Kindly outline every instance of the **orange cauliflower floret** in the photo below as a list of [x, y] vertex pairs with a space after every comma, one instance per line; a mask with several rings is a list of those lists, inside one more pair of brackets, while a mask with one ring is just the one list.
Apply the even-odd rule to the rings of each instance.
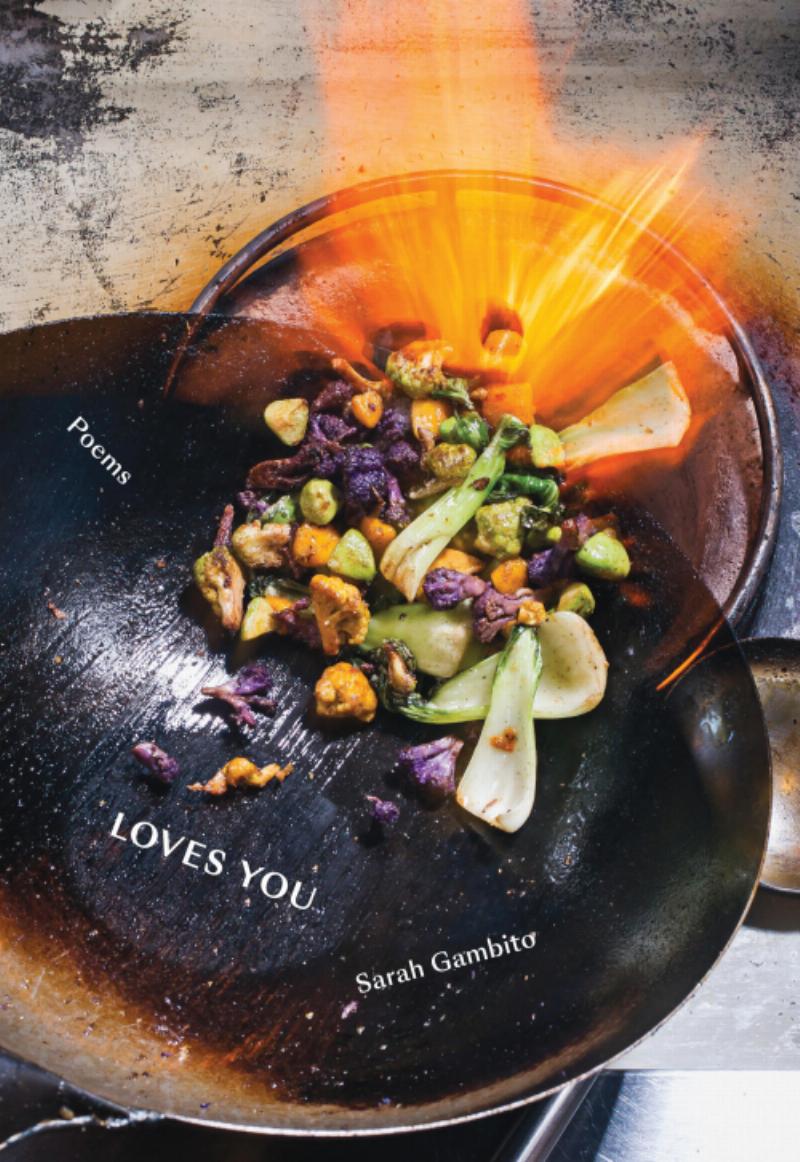
[[366, 637], [370, 616], [369, 609], [356, 586], [338, 577], [316, 574], [310, 582], [311, 606], [319, 628], [323, 649], [326, 654], [333, 655], [346, 646], [360, 644]]
[[275, 763], [260, 768], [253, 762], [244, 756], [238, 756], [228, 762], [205, 783], [195, 783], [188, 785], [188, 790], [205, 793], [216, 796], [225, 794], [229, 788], [244, 786], [260, 788], [275, 779], [281, 782], [293, 771], [293, 763], [288, 763], [283, 767]]
[[315, 686], [316, 710], [321, 717], [332, 718], [355, 718], [364, 722], [370, 722], [374, 719], [377, 708], [377, 697], [368, 680], [358, 668], [347, 662], [341, 662], [326, 668]]

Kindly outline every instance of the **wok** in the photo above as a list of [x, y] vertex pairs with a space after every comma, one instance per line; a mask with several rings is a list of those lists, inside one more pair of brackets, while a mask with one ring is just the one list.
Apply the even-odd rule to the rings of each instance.
[[[489, 831], [451, 805], [425, 809], [391, 780], [397, 746], [432, 736], [430, 730], [383, 714], [366, 731], [330, 736], [306, 712], [319, 661], [284, 641], [267, 646], [279, 710], [243, 737], [230, 730], [198, 691], [238, 662], [204, 624], [189, 584], [191, 561], [207, 547], [219, 509], [265, 449], [259, 413], [277, 377], [261, 327], [242, 345], [248, 373], [228, 367], [229, 394], [219, 407], [223, 372], [207, 343], [189, 353], [194, 375], [168, 400], [162, 394], [164, 375], [188, 329], [186, 317], [149, 315], [58, 324], [0, 338], [0, 477], [3, 499], [0, 575], [0, 741], [5, 762], [0, 788], [0, 1044], [112, 1102], [217, 1125], [292, 1133], [370, 1133], [437, 1124], [523, 1103], [601, 1067], [665, 1020], [706, 975], [742, 921], [758, 879], [769, 814], [769, 754], [760, 707], [747, 667], [714, 599], [661, 527], [637, 508], [626, 515], [643, 569], [636, 589], [603, 592], [595, 625], [613, 666], [607, 699], [587, 718], [537, 725], [541, 764], [536, 814], [515, 837]], [[283, 786], [211, 802], [184, 789], [237, 753], [296, 764]], [[534, 931], [535, 949], [443, 974], [431, 970], [430, 958]], [[131, 744], [151, 737], [180, 759], [184, 776], [168, 791], [149, 785], [129, 758]], [[241, 885], [242, 858], [300, 885], [305, 911]], [[359, 996], [355, 975], [398, 968], [411, 959], [425, 965], [424, 979]], [[367, 824], [363, 796], [388, 790], [403, 805], [399, 827], [380, 837]], [[76, 416], [131, 477], [122, 485], [70, 428]], [[714, 651], [658, 690], [715, 625]], [[144, 819], [154, 826], [159, 846], [134, 847], [130, 827]], [[226, 852], [223, 875], [201, 870], [210, 849]], [[204, 845], [202, 858], [181, 862], [190, 838]]]

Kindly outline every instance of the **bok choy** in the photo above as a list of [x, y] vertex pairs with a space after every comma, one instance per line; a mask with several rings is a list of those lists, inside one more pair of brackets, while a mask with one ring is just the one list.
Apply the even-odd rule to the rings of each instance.
[[575, 424], [558, 433], [564, 449], [566, 469], [578, 467], [608, 456], [655, 450], [679, 445], [689, 426], [692, 414], [691, 406], [674, 364], [668, 361], [644, 377], [614, 393], [608, 400]]
[[[573, 612], [554, 612], [538, 629], [542, 660], [542, 672], [534, 695], [533, 716], [542, 720], [575, 717], [589, 712], [602, 701], [606, 686], [608, 662], [599, 641], [584, 618]], [[427, 701], [415, 695], [396, 708], [407, 717], [430, 724], [447, 724], [485, 719], [489, 711], [493, 684], [501, 654], [495, 653], [443, 683]]]
[[542, 654], [537, 629], [519, 625], [513, 631], [498, 661], [491, 692], [490, 705], [478, 742], [457, 790], [456, 800], [465, 810], [504, 831], [515, 832], [524, 824], [531, 812], [535, 798], [537, 761], [533, 717], [535, 695], [542, 671]]
[[383, 576], [397, 587], [409, 601], [413, 600], [428, 569], [453, 538], [476, 513], [505, 469], [505, 452], [521, 439], [527, 439], [529, 429], [513, 416], [505, 415], [502, 419], [488, 446], [477, 458], [463, 481], [456, 487], [449, 490], [410, 524], [390, 543], [379, 565]]

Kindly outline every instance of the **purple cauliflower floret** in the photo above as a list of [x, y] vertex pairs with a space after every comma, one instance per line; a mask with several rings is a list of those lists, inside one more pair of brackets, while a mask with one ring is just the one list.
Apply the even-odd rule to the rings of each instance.
[[330, 412], [341, 412], [351, 399], [355, 390], [353, 386], [344, 380], [336, 380], [326, 384], [311, 403], [311, 413]]
[[487, 584], [483, 592], [475, 600], [472, 607], [473, 617], [473, 631], [478, 641], [485, 644], [491, 643], [501, 631], [515, 622], [522, 602], [532, 596], [530, 590], [520, 590], [515, 594], [502, 594], [491, 585]]
[[535, 588], [545, 586], [570, 575], [573, 569], [574, 555], [572, 550], [558, 542], [553, 547], [533, 554], [528, 564], [528, 583]]
[[245, 666], [224, 685], [201, 687], [201, 693], [206, 697], [218, 699], [226, 703], [232, 710], [232, 721], [237, 725], [255, 726], [255, 719], [252, 710], [256, 709], [264, 713], [273, 713], [275, 709], [275, 702], [265, 696], [272, 683], [267, 667], [260, 661]]
[[154, 780], [165, 785], [170, 785], [181, 771], [177, 760], [170, 756], [153, 742], [140, 742], [133, 746], [131, 752], [133, 756], [148, 772]]
[[387, 447], [397, 441], [405, 440], [411, 435], [411, 427], [410, 416], [405, 410], [394, 407], [387, 407], [384, 412], [382, 417], [375, 429], [375, 435], [376, 443], [381, 447]]
[[406, 479], [420, 467], [420, 452], [416, 449], [406, 440], [397, 440], [387, 446], [383, 453], [384, 462], [387, 468], [402, 479]]
[[288, 492], [299, 488], [318, 472], [324, 473], [321, 467], [324, 457], [324, 447], [312, 442], [306, 442], [291, 458], [264, 460], [251, 468], [247, 478], [247, 489], [261, 489]]
[[433, 608], [439, 610], [450, 609], [465, 599], [480, 597], [487, 587], [487, 582], [478, 577], [446, 568], [437, 568], [432, 570], [425, 576], [423, 587], [426, 598]]
[[371, 816], [374, 821], [380, 824], [394, 825], [400, 819], [400, 809], [394, 802], [382, 799], [373, 795], [367, 795], [366, 798], [371, 803], [370, 812]]
[[368, 446], [348, 447], [345, 452], [342, 474], [342, 486], [348, 508], [355, 514], [363, 514], [373, 509], [377, 504], [385, 501], [388, 489], [387, 475], [381, 454], [377, 449]]
[[290, 607], [276, 612], [275, 617], [287, 634], [295, 639], [300, 641], [312, 649], [322, 649], [320, 632], [315, 617], [306, 615], [311, 605], [310, 599], [305, 597], [297, 600]]
[[408, 778], [419, 789], [441, 796], [453, 793], [455, 789], [455, 771], [457, 759], [464, 742], [452, 736], [445, 736], [432, 742], [403, 748], [398, 757], [398, 770]]
[[391, 524], [402, 527], [409, 523], [410, 519], [405, 498], [396, 477], [392, 473], [386, 472], [386, 501], [382, 513], [383, 518]]
[[253, 491], [248, 489], [242, 491], [237, 494], [237, 503], [248, 512], [248, 519], [261, 518], [269, 505], [268, 499], [260, 497]]
[[339, 416], [326, 413], [311, 416], [306, 439], [324, 444], [331, 443], [338, 445], [343, 441], [357, 434], [358, 429]]

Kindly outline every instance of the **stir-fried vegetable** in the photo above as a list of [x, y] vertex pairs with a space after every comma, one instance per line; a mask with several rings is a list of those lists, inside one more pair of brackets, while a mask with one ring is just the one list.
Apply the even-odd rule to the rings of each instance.
[[552, 429], [543, 425], [533, 423], [530, 428], [529, 442], [531, 461], [534, 467], [541, 469], [561, 469], [565, 463], [565, 454], [562, 442], [557, 433]]
[[567, 468], [574, 468], [610, 456], [675, 447], [682, 441], [691, 421], [691, 406], [674, 364], [666, 363], [660, 365], [651, 373], [615, 393], [603, 404], [581, 420], [560, 433]]
[[274, 401], [265, 407], [263, 415], [265, 423], [282, 442], [290, 447], [300, 444], [305, 436], [309, 418], [309, 404], [304, 398], [289, 398]]
[[421, 672], [440, 678], [447, 678], [456, 673], [462, 664], [472, 638], [472, 617], [470, 609], [464, 606], [442, 611], [433, 609], [421, 603], [397, 605], [373, 614], [364, 641], [364, 649], [373, 649], [388, 640], [402, 641], [411, 651]]
[[516, 557], [521, 553], [525, 534], [524, 515], [531, 506], [527, 499], [520, 497], [503, 502], [485, 505], [478, 509], [475, 518], [478, 532], [475, 542], [476, 549], [494, 558]]
[[457, 532], [474, 516], [497, 479], [501, 476], [505, 463], [505, 451], [520, 439], [527, 436], [527, 428], [512, 416], [504, 416], [489, 445], [478, 458], [461, 484], [445, 494], [400, 533], [387, 549], [381, 561], [381, 573], [410, 600], [416, 595], [425, 572]]
[[445, 442], [457, 444], [461, 443], [469, 445], [478, 453], [489, 443], [490, 435], [488, 424], [476, 411], [468, 411], [457, 416], [453, 416], [444, 420], [441, 424], [439, 431], [440, 438]]
[[557, 506], [559, 499], [559, 488], [557, 482], [551, 477], [532, 474], [525, 475], [509, 473], [504, 473], [499, 479], [491, 494], [491, 500], [497, 500], [516, 497], [530, 497], [540, 507], [552, 510]]
[[[317, 718], [371, 723], [379, 707], [429, 725], [485, 721], [457, 795], [466, 810], [507, 832], [519, 829], [532, 808], [536, 781], [535, 718], [569, 718], [592, 710], [604, 696], [608, 661], [587, 620], [595, 610], [595, 595], [582, 578], [606, 584], [629, 576], [631, 560], [615, 514], [595, 506], [582, 512], [566, 472], [604, 456], [674, 446], [686, 432], [692, 413], [674, 367], [667, 364], [610, 397], [600, 408], [560, 433], [537, 420], [533, 384], [506, 382], [503, 352], [523, 341], [516, 330], [495, 329], [484, 346], [497, 356], [471, 379], [452, 373], [458, 355], [445, 340], [419, 340], [388, 356], [385, 379], [367, 379], [346, 360], [333, 359], [310, 403], [300, 398], [273, 401], [263, 412], [267, 425], [293, 452], [252, 466], [237, 501], [244, 514], [235, 530], [234, 505], [226, 504], [212, 548], [194, 564], [197, 586], [224, 627], [252, 644], [273, 632], [327, 656], [328, 664], [314, 688]], [[399, 766], [418, 790], [452, 794], [462, 740], [448, 735], [404, 750]], [[203, 692], [223, 702], [239, 726], [252, 726], [255, 710], [271, 710], [266, 671], [260, 663]], [[198, 789], [220, 794], [229, 784], [224, 770]], [[254, 786], [268, 771], [240, 758]], [[394, 805], [373, 796], [376, 814], [396, 815]]]
[[480, 736], [457, 790], [457, 802], [472, 814], [507, 832], [518, 831], [530, 814], [535, 799], [537, 761], [533, 717], [535, 694], [542, 670], [541, 648], [535, 629], [519, 626], [513, 632], [498, 662], [491, 690], [490, 705]]
[[575, 564], [587, 575], [604, 580], [622, 580], [629, 574], [631, 566], [630, 559], [626, 550], [619, 540], [606, 531], [601, 531], [587, 539], [575, 555]]
[[[587, 713], [600, 703], [605, 693], [608, 665], [604, 652], [589, 624], [575, 612], [562, 611], [551, 614], [538, 628], [542, 659], [542, 672], [533, 703], [533, 717], [544, 719], [571, 718]], [[428, 701], [417, 698], [398, 708], [408, 717], [428, 723], [454, 723], [484, 719], [488, 713], [492, 686], [501, 654], [495, 653], [443, 683]]]

